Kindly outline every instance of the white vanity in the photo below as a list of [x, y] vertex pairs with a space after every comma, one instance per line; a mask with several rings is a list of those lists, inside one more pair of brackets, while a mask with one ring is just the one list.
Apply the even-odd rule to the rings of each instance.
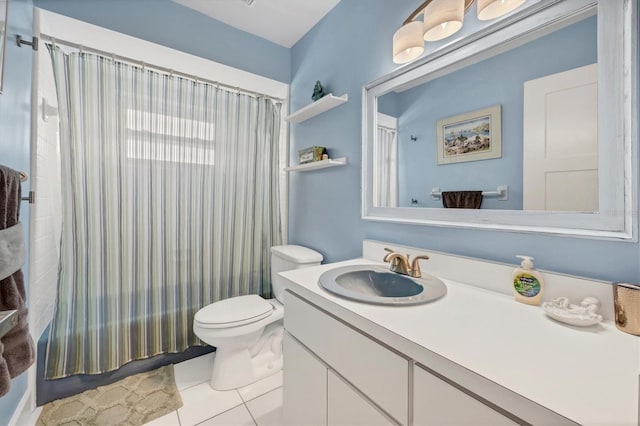
[[336, 267], [366, 263], [381, 264], [385, 247], [414, 256], [424, 251], [365, 240], [363, 258], [283, 273], [290, 285], [286, 298], [285, 323], [284, 416], [286, 424], [359, 425], [395, 424], [412, 425], [586, 424], [613, 425], [638, 425], [640, 340], [616, 329], [612, 321], [612, 293], [611, 284], [544, 272], [547, 285], [544, 301], [564, 294], [574, 301], [589, 295], [601, 299], [605, 321], [597, 326], [585, 328], [564, 325], [547, 318], [541, 308], [517, 303], [509, 293], [512, 266], [429, 252], [430, 260], [423, 263], [423, 272], [442, 278], [447, 287], [447, 295], [433, 302], [415, 306], [383, 306], [356, 302], [335, 296], [318, 286], [319, 276], [325, 271]]

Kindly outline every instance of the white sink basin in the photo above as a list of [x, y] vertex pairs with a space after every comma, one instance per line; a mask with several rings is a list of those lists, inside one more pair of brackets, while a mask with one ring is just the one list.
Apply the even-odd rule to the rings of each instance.
[[445, 295], [447, 290], [445, 285], [440, 279], [423, 273], [423, 278], [414, 278], [396, 273], [382, 267], [373, 265], [356, 265], [336, 268], [325, 272], [319, 277], [319, 284], [326, 290], [338, 296], [366, 303], [388, 305], [413, 305], [427, 303], [438, 299]]

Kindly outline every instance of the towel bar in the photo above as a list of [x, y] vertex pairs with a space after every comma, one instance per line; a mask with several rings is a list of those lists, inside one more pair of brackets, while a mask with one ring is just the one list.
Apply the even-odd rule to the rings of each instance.
[[[496, 191], [482, 191], [483, 197], [496, 197], [500, 201], [504, 201], [508, 200], [508, 194], [509, 190], [507, 184], [502, 186], [498, 186]], [[442, 191], [437, 187], [431, 189], [431, 195], [432, 199], [436, 200], [440, 200], [442, 196]]]
[[7, 311], [0, 311], [0, 338], [7, 334], [13, 327], [17, 325], [18, 321], [17, 310], [9, 310]]
[[29, 195], [26, 197], [22, 197], [21, 200], [24, 201], [28, 201], [30, 205], [35, 203], [35, 192], [33, 191], [29, 191]]

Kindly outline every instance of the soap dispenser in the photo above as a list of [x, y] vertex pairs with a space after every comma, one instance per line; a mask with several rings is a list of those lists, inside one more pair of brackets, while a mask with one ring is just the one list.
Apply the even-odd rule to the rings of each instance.
[[515, 299], [520, 302], [533, 305], [539, 305], [540, 303], [544, 285], [542, 274], [534, 268], [533, 258], [528, 256], [518, 255], [518, 258], [522, 259], [520, 267], [515, 269], [513, 273], [513, 283]]

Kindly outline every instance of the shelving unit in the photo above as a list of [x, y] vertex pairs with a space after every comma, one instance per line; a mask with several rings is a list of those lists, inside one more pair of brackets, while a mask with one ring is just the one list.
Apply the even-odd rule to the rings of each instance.
[[347, 164], [347, 157], [342, 157], [340, 158], [323, 160], [304, 164], [287, 167], [283, 170], [288, 172], [295, 171], [302, 172], [315, 170], [332, 167], [343, 166]]
[[284, 120], [294, 123], [302, 122], [315, 116], [338, 106], [348, 101], [348, 95], [336, 96], [329, 94], [320, 99], [285, 117]]

